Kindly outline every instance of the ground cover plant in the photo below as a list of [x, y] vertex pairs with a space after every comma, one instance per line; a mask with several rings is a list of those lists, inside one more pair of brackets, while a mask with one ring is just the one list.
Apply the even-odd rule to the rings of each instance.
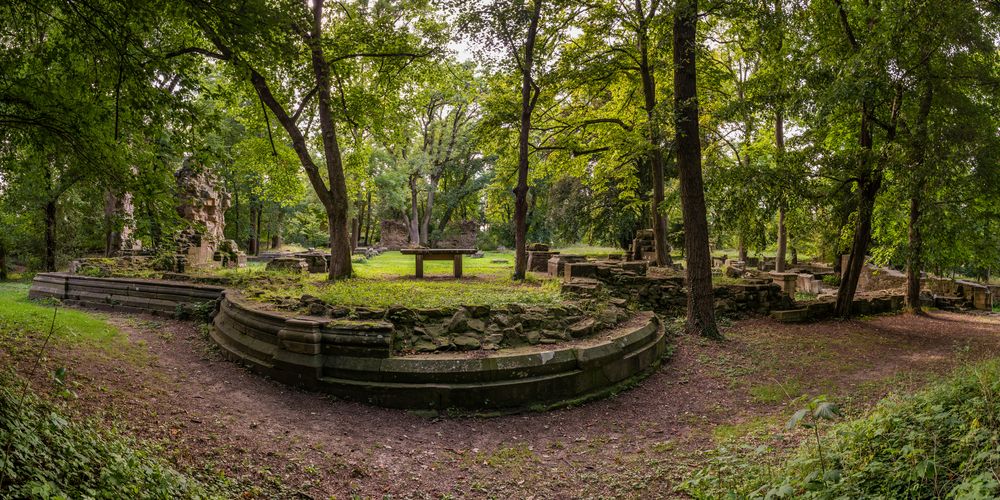
[[0, 375], [0, 498], [220, 498], [231, 498], [237, 491], [221, 479], [209, 485], [178, 472], [159, 457], [159, 450], [149, 449], [118, 432], [89, 423], [75, 422], [64, 415], [54, 406], [41, 400], [30, 391], [23, 392], [23, 381], [6, 372]]
[[[828, 426], [821, 433], [816, 426], [816, 441], [807, 439], [786, 463], [761, 459], [762, 448], [753, 452], [727, 451], [711, 465], [699, 471], [683, 485], [684, 491], [697, 498], [954, 498], [977, 499], [995, 498], [1000, 491], [1000, 361], [993, 360], [960, 370], [956, 374], [913, 395], [895, 395], [882, 401], [869, 413], [861, 418]], [[815, 426], [821, 420], [834, 420], [829, 402], [814, 404], [793, 416], [790, 426], [798, 424], [797, 418], [813, 416]]]

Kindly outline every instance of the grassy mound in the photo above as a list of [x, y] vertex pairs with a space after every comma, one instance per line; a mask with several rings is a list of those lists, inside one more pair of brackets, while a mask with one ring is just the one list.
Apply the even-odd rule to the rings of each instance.
[[767, 457], [743, 455], [739, 460], [716, 460], [681, 486], [686, 492], [697, 498], [996, 498], [1000, 493], [1000, 360], [963, 370], [949, 379], [915, 395], [884, 400], [866, 417], [836, 425], [821, 440], [810, 439], [786, 464], [773, 469], [766, 466]]

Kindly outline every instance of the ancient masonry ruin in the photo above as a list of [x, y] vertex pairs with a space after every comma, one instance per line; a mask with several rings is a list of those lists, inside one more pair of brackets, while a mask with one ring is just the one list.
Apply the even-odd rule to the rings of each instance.
[[[542, 409], [577, 403], [612, 393], [655, 371], [666, 351], [666, 332], [652, 312], [640, 312], [625, 320], [604, 314], [589, 322], [582, 311], [564, 308], [558, 318], [549, 311], [514, 311], [515, 304], [504, 308], [464, 307], [450, 312], [405, 309], [354, 311], [350, 316], [324, 310], [318, 315], [267, 311], [231, 290], [191, 283], [136, 279], [86, 277], [62, 273], [41, 273], [36, 276], [29, 296], [35, 298], [54, 297], [71, 304], [107, 309], [185, 316], [212, 316], [211, 337], [231, 359], [282, 382], [328, 392], [340, 397], [396, 408], [435, 410], [507, 411], [527, 408]], [[510, 350], [464, 352], [442, 347], [507, 342], [521, 346]], [[546, 343], [546, 328], [566, 328], [559, 335], [573, 335], [573, 342]], [[601, 328], [604, 320], [616, 324], [610, 328]]]
[[196, 162], [188, 159], [175, 174], [178, 192], [177, 212], [188, 223], [188, 227], [175, 236], [177, 251], [170, 266], [174, 272], [183, 272], [188, 268], [220, 266], [225, 267], [242, 267], [246, 265], [246, 255], [240, 250], [234, 240], [226, 239], [224, 235], [225, 220], [224, 215], [230, 204], [229, 194], [219, 187], [220, 183], [216, 177]]

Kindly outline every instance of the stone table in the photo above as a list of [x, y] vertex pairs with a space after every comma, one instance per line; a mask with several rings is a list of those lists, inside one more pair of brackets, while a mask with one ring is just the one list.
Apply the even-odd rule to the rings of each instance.
[[476, 253], [477, 249], [442, 249], [420, 248], [409, 248], [399, 250], [403, 255], [414, 255], [416, 260], [416, 278], [423, 278], [423, 262], [426, 260], [453, 260], [453, 269], [454, 277], [458, 278], [462, 278], [462, 261], [463, 255], [471, 255]]

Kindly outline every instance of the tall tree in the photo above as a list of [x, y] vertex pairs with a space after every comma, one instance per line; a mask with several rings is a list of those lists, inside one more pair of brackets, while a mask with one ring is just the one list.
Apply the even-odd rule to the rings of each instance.
[[[179, 49], [168, 55], [195, 53], [226, 61], [253, 86], [259, 98], [274, 115], [289, 137], [295, 152], [327, 215], [330, 235], [330, 280], [352, 275], [349, 221], [349, 197], [337, 120], [351, 123], [354, 103], [348, 102], [340, 71], [348, 71], [350, 62], [376, 59], [386, 73], [397, 74], [416, 59], [432, 55], [434, 48], [425, 45], [428, 41], [419, 30], [434, 23], [423, 23], [427, 3], [418, 1], [395, 4], [339, 3], [337, 9], [325, 9], [326, 1], [285, 2], [275, 5], [265, 2], [235, 2], [223, 5], [205, 5], [193, 0], [189, 14], [215, 50], [209, 50], [196, 46]], [[322, 147], [318, 161], [310, 149], [310, 120], [303, 124], [300, 118], [314, 108]], [[307, 54], [306, 61], [301, 61], [298, 54]]]
[[721, 334], [715, 320], [708, 228], [702, 172], [697, 92], [697, 33], [698, 5], [697, 0], [678, 0], [675, 7], [673, 48], [675, 73], [674, 78], [675, 93], [674, 97], [676, 138], [675, 143], [684, 223], [685, 255], [687, 262], [688, 303], [687, 308], [687, 330], [712, 338], [720, 338]]

